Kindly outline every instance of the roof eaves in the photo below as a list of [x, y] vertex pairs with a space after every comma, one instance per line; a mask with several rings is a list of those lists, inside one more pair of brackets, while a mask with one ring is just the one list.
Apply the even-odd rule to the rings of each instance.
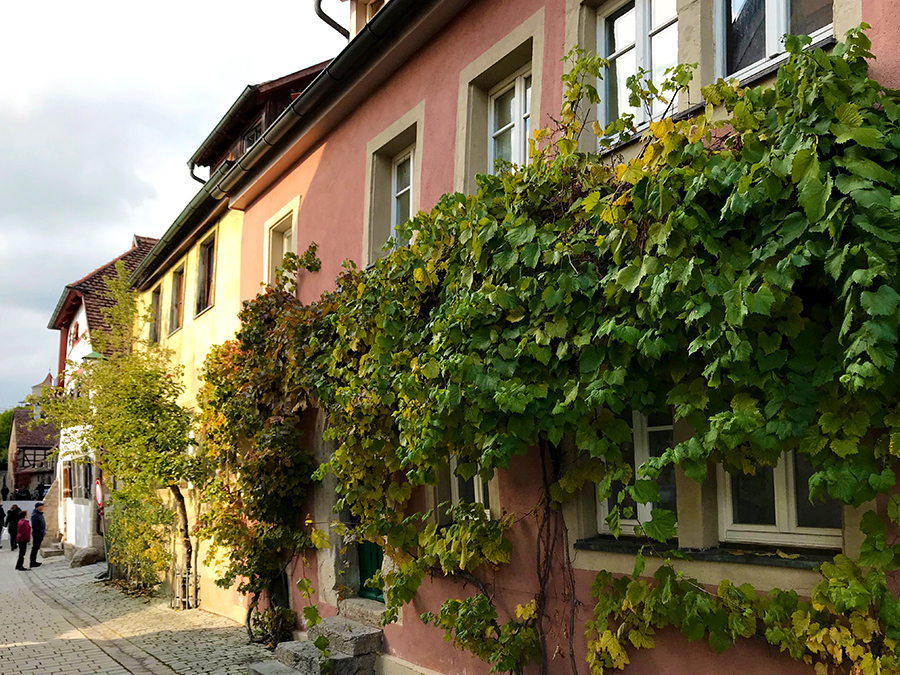
[[133, 287], [139, 286], [152, 272], [154, 264], [169, 246], [191, 226], [194, 217], [199, 211], [203, 205], [213, 198], [212, 191], [217, 189], [218, 183], [233, 165], [234, 161], [226, 160], [216, 170], [185, 207], [165, 233], [156, 243], [148, 254], [128, 278], [128, 284]]

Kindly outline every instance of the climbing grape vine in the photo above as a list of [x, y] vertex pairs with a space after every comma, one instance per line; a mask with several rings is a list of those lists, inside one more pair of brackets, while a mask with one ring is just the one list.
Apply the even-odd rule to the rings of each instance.
[[[827, 53], [804, 38], [787, 37], [788, 58], [770, 85], [744, 89], [723, 80], [702, 89], [707, 107], [694, 116], [658, 119], [639, 134], [628, 117], [600, 130], [602, 154], [577, 152], [586, 103], [596, 103], [601, 59], [576, 53], [567, 72], [564, 107], [555, 129], [537, 131], [530, 164], [478, 177], [475, 195], [448, 194], [408, 223], [400, 245], [364, 271], [348, 264], [335, 290], [308, 306], [283, 289], [273, 289], [246, 304], [237, 341], [210, 358], [211, 410], [272, 453], [281, 477], [308, 485], [311, 452], [298, 450], [304, 409], [323, 410], [334, 451], [321, 472], [335, 475], [340, 507], [353, 516], [346, 533], [381, 545], [393, 563], [381, 579], [390, 622], [430, 574], [458, 579], [461, 593], [421, 618], [498, 671], [519, 671], [537, 659], [546, 669], [549, 656], [546, 583], [561, 554], [570, 601], [576, 596], [560, 505], [589, 486], [604, 500], [619, 482], [635, 503], [658, 503], [657, 477], [667, 465], [678, 465], [689, 479], [704, 481], [715, 464], [734, 474], [776, 465], [785, 451], [801, 453], [815, 468], [808, 495], [858, 506], [879, 498], [890, 521], [897, 522], [900, 502], [892, 493], [900, 447], [900, 381], [895, 376], [900, 270], [900, 96], [868, 78], [869, 41], [859, 28]], [[899, 608], [885, 576], [900, 563], [888, 521], [872, 513], [862, 519], [865, 541], [855, 562], [843, 554], [820, 566], [821, 580], [807, 600], [790, 590], [757, 591], [725, 581], [714, 589], [675, 571], [668, 560], [650, 577], [640, 555], [630, 577], [600, 572], [591, 590], [597, 601], [586, 629], [590, 672], [625, 667], [632, 649], [653, 647], [655, 632], [670, 625], [720, 651], [754, 634], [823, 672], [898, 673]], [[539, 455], [545, 490], [531, 513], [492, 518], [478, 505], [423, 510], [421, 497], [453, 465], [462, 478], [516, 471], [523, 457]], [[537, 522], [538, 592], [509, 617], [497, 609], [488, 572], [511, 560], [511, 530], [525, 517]], [[635, 469], [623, 452], [632, 435], [622, 412], [670, 410], [693, 429], [691, 437]], [[651, 546], [676, 537], [675, 514], [657, 507], [635, 533]], [[689, 69], [678, 67], [662, 90], [635, 78], [632, 105], [676, 94], [688, 83]], [[613, 507], [607, 521], [615, 534], [633, 509]], [[261, 465], [252, 486], [269, 479]]]

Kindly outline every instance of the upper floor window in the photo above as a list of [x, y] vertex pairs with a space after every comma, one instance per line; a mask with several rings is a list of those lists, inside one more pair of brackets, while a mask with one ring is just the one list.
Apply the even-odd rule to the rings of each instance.
[[807, 546], [812, 547], [841, 548], [841, 543], [842, 512], [840, 504], [832, 499], [814, 503], [810, 503], [808, 482], [815, 470], [802, 454], [788, 451], [776, 467], [758, 466], [754, 475], [728, 476], [719, 468], [719, 487], [720, 539], [725, 542]]
[[211, 236], [200, 245], [199, 253], [196, 313], [198, 314], [213, 305], [214, 296], [215, 260], [215, 239]]
[[[678, 64], [678, 30], [676, 4], [675, 0], [635, 0], [624, 5], [610, 13], [599, 17], [597, 34], [598, 52], [610, 62], [604, 77], [599, 121], [604, 125], [627, 113], [633, 115], [636, 124], [647, 122], [647, 110], [629, 105], [630, 90], [627, 85], [628, 78], [637, 75], [638, 69], [642, 68], [650, 74], [651, 81], [658, 87], [664, 82], [667, 69]], [[664, 101], [653, 101], [651, 113], [654, 117], [662, 115], [668, 104]]]
[[169, 332], [171, 333], [181, 328], [183, 324], [184, 308], [184, 266], [181, 266], [173, 273], [171, 294], [169, 324]]
[[745, 76], [753, 73], [755, 67], [765, 64], [768, 59], [777, 58], [784, 52], [782, 39], [786, 33], [822, 37], [824, 33], [830, 33], [833, 14], [833, 0], [722, 0], [723, 53], [722, 58], [725, 76]]
[[152, 344], [159, 342], [160, 336], [160, 311], [161, 289], [159, 286], [151, 292], [150, 313], [149, 340]]
[[528, 139], [530, 135], [530, 126], [532, 87], [532, 79], [529, 65], [490, 91], [489, 110], [489, 170], [493, 171], [495, 164], [498, 160], [520, 165], [526, 163], [528, 156]]
[[262, 136], [263, 130], [262, 118], [256, 120], [244, 134], [241, 141], [241, 154], [246, 153], [253, 144]]
[[[622, 447], [623, 457], [635, 470], [652, 457], [659, 457], [669, 448], [674, 446], [674, 434], [673, 415], [668, 411], [646, 415], [635, 411], [626, 415], [631, 425], [632, 433], [632, 442]], [[637, 504], [626, 494], [619, 505], [618, 494], [624, 490], [622, 484], [615, 484], [609, 498], [602, 503], [598, 513], [599, 518], [598, 529], [602, 532], [609, 532], [611, 528], [605, 519], [617, 504], [622, 508], [632, 508], [633, 518], [620, 517], [620, 524], [624, 533], [633, 534], [636, 525], [650, 521], [653, 508], [666, 509], [676, 513], [676, 487], [674, 469], [670, 463], [662, 472], [656, 481], [659, 487], [660, 502], [652, 504]]]
[[450, 460], [450, 490], [451, 502], [454, 507], [460, 503], [479, 504], [484, 507], [486, 513], [490, 518], [490, 496], [489, 483], [482, 480], [478, 473], [467, 479], [457, 475], [458, 459], [453, 455]]
[[400, 243], [397, 236], [398, 228], [412, 217], [413, 165], [414, 145], [401, 153], [392, 161], [392, 200], [390, 237], [394, 239], [396, 244]]
[[293, 251], [293, 212], [279, 220], [269, 231], [269, 257], [268, 284], [274, 286], [277, 280], [277, 270], [282, 267], [283, 261], [285, 254]]

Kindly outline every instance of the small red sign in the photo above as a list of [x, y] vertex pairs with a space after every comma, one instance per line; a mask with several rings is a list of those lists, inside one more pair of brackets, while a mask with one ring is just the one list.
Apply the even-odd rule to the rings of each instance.
[[101, 482], [98, 478], [95, 482], [95, 499], [98, 507], [103, 508], [103, 494]]

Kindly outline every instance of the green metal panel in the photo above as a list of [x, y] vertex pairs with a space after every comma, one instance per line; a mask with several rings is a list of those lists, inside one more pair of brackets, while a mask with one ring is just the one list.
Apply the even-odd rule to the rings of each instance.
[[380, 589], [366, 587], [366, 582], [372, 578], [381, 568], [383, 560], [383, 549], [377, 545], [367, 541], [358, 544], [358, 551], [360, 578], [360, 587], [359, 596], [366, 598], [376, 600], [384, 603], [384, 599]]

